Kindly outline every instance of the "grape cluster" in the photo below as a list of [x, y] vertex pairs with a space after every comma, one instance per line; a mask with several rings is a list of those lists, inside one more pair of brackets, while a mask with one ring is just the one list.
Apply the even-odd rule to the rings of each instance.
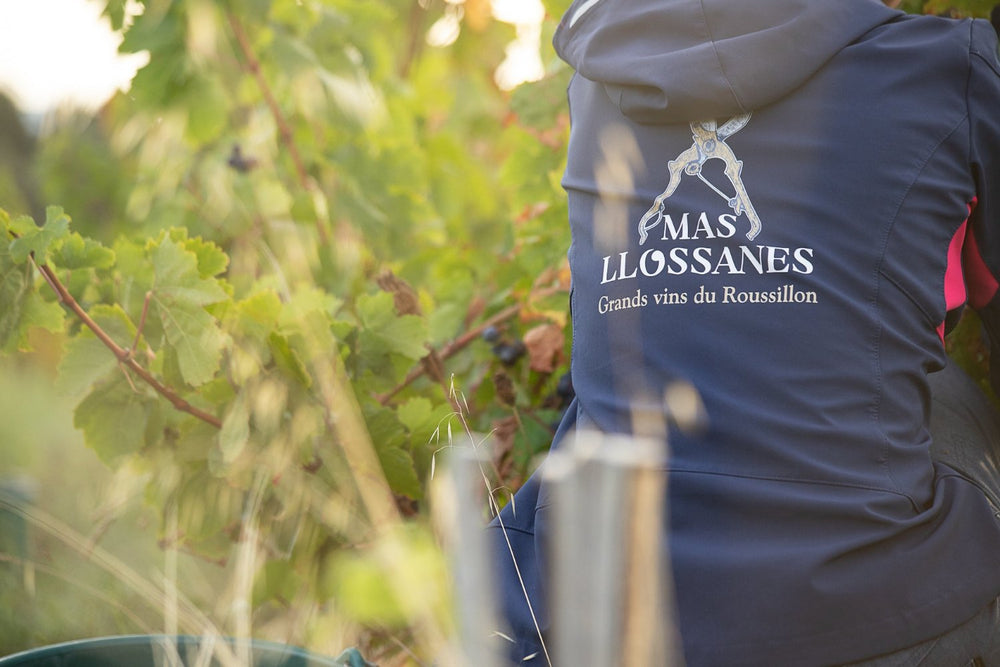
[[512, 366], [526, 353], [526, 348], [522, 340], [517, 339], [511, 340], [503, 336], [502, 332], [495, 326], [489, 326], [482, 331], [482, 337], [485, 341], [492, 344], [492, 352], [504, 366]]

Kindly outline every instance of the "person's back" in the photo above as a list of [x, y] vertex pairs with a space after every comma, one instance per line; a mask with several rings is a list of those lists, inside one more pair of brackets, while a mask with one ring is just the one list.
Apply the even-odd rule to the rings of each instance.
[[[572, 231], [575, 421], [608, 432], [630, 432], [634, 405], [661, 395], [675, 381], [690, 382], [701, 395], [707, 417], [703, 430], [670, 432], [670, 543], [681, 632], [689, 665], [839, 664], [902, 648], [945, 631], [970, 617], [1000, 593], [1000, 525], [980, 488], [930, 455], [928, 373], [943, 367], [945, 324], [968, 299], [991, 324], [1000, 263], [1000, 84], [995, 35], [988, 23], [905, 16], [871, 0], [656, 0], [574, 2], [556, 36], [557, 51], [578, 71], [568, 90], [573, 127], [565, 179]], [[527, 532], [548, 518], [544, 489], [536, 511], [508, 521]]]

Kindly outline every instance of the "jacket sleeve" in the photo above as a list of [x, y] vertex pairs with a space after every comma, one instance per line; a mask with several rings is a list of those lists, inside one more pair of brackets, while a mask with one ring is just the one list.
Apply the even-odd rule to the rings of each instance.
[[970, 205], [969, 231], [963, 252], [963, 266], [970, 305], [978, 311], [990, 341], [990, 378], [994, 390], [1000, 396], [1000, 282], [997, 278], [1000, 274], [1000, 64], [997, 35], [990, 23], [978, 20], [972, 22], [969, 77], [967, 88], [970, 136], [970, 164], [975, 182], [975, 199]]

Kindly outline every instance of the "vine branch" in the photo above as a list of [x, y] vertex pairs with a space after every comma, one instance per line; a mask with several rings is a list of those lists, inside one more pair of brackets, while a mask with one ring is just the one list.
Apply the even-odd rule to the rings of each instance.
[[[263, 74], [260, 62], [253, 49], [243, 24], [233, 12], [227, 12], [227, 18], [244, 60], [246, 67], [254, 78], [277, 126], [280, 140], [291, 157], [299, 184], [306, 192], [314, 192], [315, 184], [309, 175], [293, 135], [292, 129], [280, 107], [270, 85]], [[317, 219], [317, 229], [321, 243], [327, 245], [329, 241], [325, 225]]]
[[426, 11], [421, 5], [420, 0], [413, 0], [410, 9], [408, 23], [408, 43], [399, 67], [399, 75], [401, 79], [407, 79], [413, 64], [420, 52], [423, 42], [423, 24]]
[[111, 351], [119, 363], [133, 372], [177, 409], [217, 428], [221, 428], [222, 424], [218, 418], [192, 405], [184, 399], [173, 389], [160, 382], [134, 358], [132, 348], [123, 348], [113, 340], [74, 298], [48, 265], [39, 264], [32, 259], [32, 262], [58, 297], [61, 302]]
[[[478, 339], [487, 328], [501, 324], [511, 319], [519, 314], [522, 308], [522, 304], [515, 304], [500, 311], [477, 326], [472, 328], [441, 348], [437, 353], [438, 360], [443, 361], [455, 355], [474, 341]], [[414, 367], [402, 382], [387, 392], [376, 397], [380, 404], [385, 406], [399, 393], [427, 372], [427, 364], [422, 364]], [[549, 288], [536, 292], [535, 297], [546, 297], [563, 290], [559, 288]]]

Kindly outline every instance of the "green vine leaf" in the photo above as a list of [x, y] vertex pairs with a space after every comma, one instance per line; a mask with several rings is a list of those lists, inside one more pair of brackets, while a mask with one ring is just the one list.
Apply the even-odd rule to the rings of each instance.
[[10, 243], [10, 254], [15, 263], [24, 263], [33, 254], [37, 263], [44, 264], [49, 261], [49, 250], [53, 244], [65, 238], [70, 234], [69, 229], [70, 218], [64, 213], [61, 207], [49, 206], [46, 211], [46, 220], [44, 225], [40, 227], [33, 224], [28, 229], [24, 215], [13, 222], [12, 228], [19, 237]]
[[214, 243], [204, 240], [198, 237], [184, 239], [183, 244], [185, 249], [194, 253], [197, 259], [198, 274], [203, 278], [210, 278], [219, 275], [225, 271], [229, 264], [229, 257], [221, 248]]
[[217, 280], [202, 277], [199, 271], [198, 255], [168, 238], [159, 243], [151, 253], [154, 275], [154, 289], [161, 300], [169, 304], [179, 304], [203, 306], [225, 300], [229, 297]]
[[393, 492], [413, 498], [419, 498], [423, 494], [412, 456], [404, 447], [407, 439], [399, 421], [397, 413], [390, 409], [371, 406], [366, 411], [365, 420], [378, 457], [389, 485]]
[[216, 138], [225, 127], [227, 119], [227, 98], [224, 88], [219, 83], [204, 76], [197, 76], [187, 83], [186, 98], [188, 113], [187, 135], [192, 141], [198, 144], [204, 143]]
[[276, 333], [269, 336], [268, 342], [276, 365], [306, 389], [312, 386], [312, 379], [299, 355], [291, 346], [287, 338]]
[[52, 261], [56, 266], [64, 269], [75, 270], [85, 268], [95, 268], [106, 269], [111, 267], [115, 260], [115, 255], [112, 250], [89, 238], [85, 238], [75, 233], [70, 233], [60, 243], [56, 245], [51, 255]]
[[31, 291], [27, 296], [23, 304], [19, 326], [18, 349], [27, 351], [31, 349], [29, 334], [32, 328], [38, 328], [57, 333], [63, 332], [65, 325], [65, 313], [58, 303], [51, 301], [46, 301], [38, 291]]
[[414, 397], [403, 403], [396, 410], [396, 417], [411, 435], [411, 446], [425, 446], [434, 433], [439, 430], [453, 412], [452, 407], [445, 405], [435, 406], [430, 400], [424, 397]]
[[261, 342], [267, 341], [277, 324], [281, 314], [282, 305], [277, 293], [272, 290], [261, 290], [236, 303], [234, 308], [229, 312], [226, 324], [227, 330], [238, 332], [242, 337]]
[[[111, 351], [88, 329], [84, 328], [75, 336], [66, 342], [58, 369], [56, 388], [63, 394], [73, 396], [81, 394], [118, 367], [117, 361]], [[89, 312], [93, 320], [116, 342], [123, 347], [130, 345], [135, 336], [135, 328], [125, 312], [118, 306], [98, 304]]]
[[420, 483], [415, 469], [413, 460], [410, 454], [400, 447], [389, 446], [379, 447], [376, 443], [376, 452], [390, 487], [394, 492], [412, 498], [420, 498], [422, 494]]
[[[24, 216], [11, 220], [8, 214], [0, 208], [0, 225], [4, 226], [7, 233], [15, 233], [20, 237], [8, 244], [0, 244], [0, 350], [9, 351], [17, 350], [26, 351], [32, 349], [29, 338], [32, 328], [40, 328], [57, 333], [63, 331], [65, 324], [65, 315], [59, 304], [53, 301], [46, 301], [39, 292], [34, 290], [33, 267], [23, 264], [35, 245], [44, 250], [59, 236], [58, 228], [63, 224], [61, 209], [49, 208], [50, 215], [56, 220], [47, 239], [41, 238], [40, 231], [31, 218]], [[30, 240], [23, 245], [18, 243], [26, 238]]]
[[244, 449], [250, 437], [250, 413], [246, 394], [242, 391], [231, 405], [224, 419], [219, 434], [218, 441], [223, 463], [232, 463]]
[[369, 339], [375, 343], [373, 352], [396, 353], [413, 360], [418, 360], [427, 354], [427, 346], [428, 332], [426, 322], [423, 318], [415, 315], [397, 316], [392, 295], [384, 291], [373, 295], [358, 298], [358, 312], [363, 328]]
[[228, 339], [218, 326], [214, 318], [199, 306], [186, 303], [174, 303], [172, 306], [157, 298], [156, 302], [166, 338], [176, 353], [180, 372], [185, 382], [194, 387], [205, 384], [212, 379], [219, 367], [223, 351], [227, 343]]
[[229, 298], [217, 280], [202, 278], [198, 270], [197, 256], [168, 238], [163, 240], [151, 253], [154, 275], [153, 299], [167, 340], [176, 354], [178, 366], [183, 379], [188, 385], [197, 387], [211, 380], [218, 369], [228, 338], [222, 331], [215, 319], [203, 307]]
[[4, 211], [1, 221], [3, 221], [9, 232], [18, 237], [33, 233], [39, 227], [29, 215], [22, 215], [12, 218]]
[[0, 349], [7, 349], [12, 340], [16, 342], [19, 336], [20, 324], [25, 303], [30, 293], [31, 282], [30, 277], [31, 267], [17, 264], [12, 258], [7, 244], [0, 244]]
[[122, 458], [140, 450], [145, 444], [146, 426], [151, 412], [155, 407], [155, 400], [134, 388], [122, 375], [99, 384], [83, 399], [74, 412], [74, 425], [83, 432], [86, 444], [108, 465], [117, 465]]
[[124, 23], [126, 4], [126, 0], [106, 0], [105, 8], [101, 14], [108, 17], [112, 30], [117, 31], [121, 30]]

